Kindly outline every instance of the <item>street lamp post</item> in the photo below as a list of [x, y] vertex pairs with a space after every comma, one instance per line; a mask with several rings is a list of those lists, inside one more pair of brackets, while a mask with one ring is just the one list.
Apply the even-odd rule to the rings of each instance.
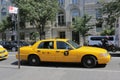
[[18, 49], [18, 67], [20, 70], [20, 57], [19, 46], [20, 48], [19, 41], [20, 43], [19, 36], [19, 9], [18, 8], [13, 6], [9, 6], [9, 13], [12, 14], [17, 15], [17, 28], [16, 26], [17, 30], [16, 29], [17, 33], [17, 37]]
[[19, 29], [19, 20], [20, 22], [19, 17], [19, 11], [18, 9], [17, 20], [17, 37], [18, 49], [18, 67], [20, 70], [20, 48], [19, 50], [20, 46], [20, 42]]

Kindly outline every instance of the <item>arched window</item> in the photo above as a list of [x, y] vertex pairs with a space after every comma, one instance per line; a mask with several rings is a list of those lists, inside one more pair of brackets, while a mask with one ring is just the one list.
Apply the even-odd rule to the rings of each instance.
[[78, 4], [78, 0], [72, 0], [72, 4]]
[[65, 0], [58, 0], [59, 4], [60, 6], [61, 4], [61, 6], [65, 4]]
[[65, 25], [65, 16], [64, 12], [60, 11], [58, 14], [58, 25], [62, 26]]
[[1, 5], [6, 5], [7, 4], [7, 0], [1, 0]]
[[72, 9], [72, 23], [74, 21], [75, 17], [81, 16], [80, 15], [80, 13], [78, 9], [74, 9], [73, 11]]

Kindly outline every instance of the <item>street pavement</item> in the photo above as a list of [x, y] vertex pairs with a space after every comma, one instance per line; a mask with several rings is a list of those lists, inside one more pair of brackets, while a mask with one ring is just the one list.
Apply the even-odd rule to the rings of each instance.
[[110, 63], [107, 64], [106, 67], [100, 67], [100, 66], [93, 68], [84, 68], [78, 64], [57, 64], [57, 65], [53, 63], [46, 63], [39, 66], [30, 66], [25, 62], [21, 63], [21, 65], [20, 69], [18, 69], [18, 65], [17, 64], [18, 60], [15, 57], [16, 52], [10, 52], [9, 54], [9, 58], [6, 60], [4, 60], [0, 61], [0, 80], [120, 80], [120, 56], [118, 56], [112, 57]]

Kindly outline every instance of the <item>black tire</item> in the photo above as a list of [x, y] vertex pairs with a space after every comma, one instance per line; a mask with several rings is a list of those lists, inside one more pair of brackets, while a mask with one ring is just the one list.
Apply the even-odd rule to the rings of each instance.
[[28, 61], [29, 65], [34, 66], [38, 66], [40, 63], [40, 61], [39, 57], [35, 55], [31, 55], [30, 57], [29, 55]]
[[99, 66], [103, 68], [106, 67], [107, 64], [100, 64]]
[[82, 63], [84, 67], [88, 68], [92, 68], [96, 66], [97, 65], [97, 61], [95, 57], [93, 56], [84, 56], [82, 60]]
[[115, 47], [112, 47], [112, 52], [116, 52], [117, 51]]

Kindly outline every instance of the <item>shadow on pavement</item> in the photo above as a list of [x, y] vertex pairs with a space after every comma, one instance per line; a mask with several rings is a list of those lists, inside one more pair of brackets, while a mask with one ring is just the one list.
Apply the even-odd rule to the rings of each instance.
[[[41, 62], [40, 65], [37, 66], [34, 66], [34, 67], [54, 67], [54, 68], [84, 68], [82, 65], [82, 64], [79, 63], [57, 63], [57, 62]], [[28, 63], [28, 62], [25, 61], [22, 61], [20, 63], [21, 66], [30, 66]], [[93, 68], [104, 68], [106, 65], [97, 65], [96, 67]], [[18, 65], [18, 61], [12, 63], [12, 65]], [[33, 66], [32, 67], [33, 67]]]
[[3, 61], [7, 59], [5, 59], [0, 59], [0, 61]]
[[117, 52], [109, 52], [112, 57], [120, 57], [120, 51], [115, 51]]
[[112, 57], [120, 57], [120, 54], [111, 54]]

